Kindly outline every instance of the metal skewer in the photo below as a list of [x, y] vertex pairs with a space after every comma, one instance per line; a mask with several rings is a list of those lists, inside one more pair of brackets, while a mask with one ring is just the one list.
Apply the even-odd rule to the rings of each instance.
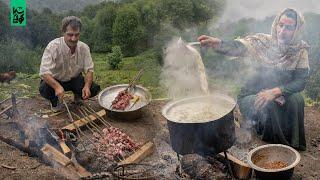
[[86, 108], [85, 108], [89, 113], [93, 113], [93, 115], [101, 121], [105, 126], [109, 128], [110, 126], [111, 128], [111, 124], [106, 120], [102, 117], [97, 114], [89, 105], [85, 105]]
[[101, 135], [102, 130], [100, 130], [98, 125], [93, 122], [90, 118], [87, 113], [80, 109], [79, 110], [79, 111], [83, 117], [83, 118], [87, 120], [85, 121], [88, 122], [93, 128], [97, 130], [100, 135]]
[[80, 140], [81, 139], [82, 141], [80, 134], [80, 133], [88, 139], [91, 143], [95, 145], [95, 143], [83, 132], [82, 131], [79, 127], [80, 126], [75, 125], [77, 124], [75, 123], [70, 111], [68, 106], [64, 99], [63, 100], [62, 99], [63, 103], [65, 106], [67, 110], [69, 118], [69, 121], [72, 123], [76, 130], [77, 134]]

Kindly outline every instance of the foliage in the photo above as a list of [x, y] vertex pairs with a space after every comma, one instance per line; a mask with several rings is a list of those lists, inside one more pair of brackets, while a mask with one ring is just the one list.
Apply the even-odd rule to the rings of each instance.
[[8, 37], [5, 36], [8, 36], [9, 26], [10, 25], [9, 22], [9, 17], [8, 19], [9, 13], [9, 9], [1, 0], [0, 3], [0, 29], [1, 27], [0, 32], [0, 40], [4, 40]]
[[112, 53], [110, 53], [107, 55], [108, 63], [110, 67], [112, 70], [119, 69], [119, 64], [121, 63], [123, 56], [123, 54], [122, 54], [120, 46], [115, 46], [113, 47], [112, 48]]
[[116, 18], [113, 27], [113, 42], [115, 45], [119, 45], [121, 48], [125, 50], [124, 53], [127, 56], [134, 55], [138, 53], [140, 43], [143, 43], [145, 35], [145, 28], [142, 26], [139, 12], [132, 6], [123, 6], [118, 10]]
[[31, 49], [30, 49], [24, 44], [18, 41], [12, 40], [11, 41], [5, 42], [0, 43], [0, 52], [1, 56], [0, 67], [0, 72], [3, 72], [13, 70], [20, 72], [31, 73], [36, 72], [40, 62], [40, 53], [36, 49], [32, 51]]
[[30, 35], [27, 36], [29, 37], [31, 42], [34, 47], [36, 46], [45, 47], [52, 40], [58, 37], [60, 33], [60, 29], [59, 31], [60, 25], [61, 17], [58, 16], [51, 13], [52, 12], [47, 9], [43, 9], [45, 10], [41, 13], [38, 13], [34, 12], [34, 14], [30, 17], [30, 21], [27, 22], [27, 27], [30, 34]]
[[89, 39], [89, 40], [92, 45], [92, 47], [93, 51], [98, 52], [109, 52], [111, 51], [113, 35], [112, 29], [113, 31], [113, 25], [116, 18], [116, 10], [117, 12], [116, 4], [112, 3], [107, 3], [103, 8], [98, 11], [96, 16], [92, 23], [90, 24], [93, 28], [88, 32], [92, 35]]

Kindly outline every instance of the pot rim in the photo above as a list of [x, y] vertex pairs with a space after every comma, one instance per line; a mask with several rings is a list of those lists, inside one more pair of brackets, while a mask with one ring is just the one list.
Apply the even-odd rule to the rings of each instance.
[[[230, 113], [235, 109], [237, 102], [231, 97], [227, 95], [219, 93], [211, 93], [210, 95], [200, 96], [189, 97], [180, 99], [172, 100], [170, 101], [163, 107], [161, 112], [163, 117], [164, 117], [169, 121], [176, 123], [185, 124], [200, 124], [209, 122], [220, 119], [221, 118]], [[168, 118], [167, 113], [168, 109], [174, 105], [181, 102], [190, 100], [195, 99], [203, 98], [208, 97], [213, 97], [214, 95], [223, 97], [231, 103], [232, 103], [232, 108], [230, 108], [230, 110], [221, 117], [214, 119], [209, 119], [204, 121], [198, 122], [180, 122], [180, 121], [176, 119]]]
[[135, 85], [135, 87], [137, 87], [141, 89], [146, 93], [148, 97], [146, 98], [147, 100], [145, 104], [145, 105], [142, 106], [137, 109], [130, 110], [126, 111], [114, 109], [111, 109], [108, 107], [103, 106], [102, 99], [102, 95], [104, 92], [109, 90], [113, 88], [122, 87], [128, 86], [130, 84], [120, 84], [116, 85], [110, 86], [100, 91], [100, 93], [98, 95], [98, 102], [100, 106], [109, 111], [121, 113], [123, 113], [137, 111], [142, 108], [148, 105], [150, 102], [152, 98], [151, 94], [147, 89], [140, 85]]
[[[289, 146], [281, 144], [269, 144], [265, 145], [259, 146], [258, 147], [253, 149], [249, 152], [247, 158], [248, 156], [248, 163], [251, 167], [252, 168], [257, 171], [264, 172], [279, 172], [288, 170], [293, 168], [300, 162], [301, 158], [301, 156], [299, 152], [293, 148]], [[282, 147], [290, 150], [294, 153], [296, 157], [295, 161], [288, 166], [283, 168], [277, 169], [266, 169], [258, 166], [253, 163], [251, 159], [253, 154], [259, 150], [266, 148], [268, 148], [269, 147]]]

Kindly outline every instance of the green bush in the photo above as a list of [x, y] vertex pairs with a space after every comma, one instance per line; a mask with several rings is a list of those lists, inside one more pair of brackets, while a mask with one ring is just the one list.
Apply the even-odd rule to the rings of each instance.
[[110, 53], [107, 55], [108, 63], [110, 67], [112, 70], [119, 69], [119, 64], [121, 63], [123, 56], [120, 46], [115, 46], [113, 47], [112, 48], [112, 53]]
[[1, 42], [0, 45], [0, 52], [1, 56], [0, 65], [0, 72], [3, 72], [13, 70], [19, 72], [30, 73], [34, 73], [38, 70], [41, 58], [41, 53], [36, 49], [31, 50], [25, 45], [21, 42], [12, 40], [13, 41], [5, 42]]

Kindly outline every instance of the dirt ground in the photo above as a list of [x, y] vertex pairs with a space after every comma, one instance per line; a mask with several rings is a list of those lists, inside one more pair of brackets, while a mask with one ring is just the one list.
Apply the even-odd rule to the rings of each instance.
[[[66, 177], [61, 174], [59, 170], [41, 163], [37, 157], [30, 157], [26, 154], [1, 141], [0, 142], [0, 179], [65, 179]], [[301, 161], [294, 171], [295, 176], [299, 179], [320, 179], [320, 130], [320, 111], [313, 107], [305, 107], [305, 123], [307, 143], [307, 151], [301, 152]], [[108, 118], [106, 119], [114, 126], [120, 128], [135, 140], [143, 143], [152, 140], [165, 126], [166, 122], [161, 113], [161, 108], [167, 102], [163, 101], [152, 101], [143, 112], [143, 117], [140, 119], [128, 122], [129, 121], [121, 121]], [[50, 115], [48, 102], [39, 97], [37, 97], [30, 99], [24, 99], [18, 106], [18, 110], [27, 114], [28, 117], [35, 117], [40, 120], [49, 123], [50, 127], [58, 128], [68, 124], [66, 112], [48, 118], [47, 115]], [[0, 119], [0, 132], [2, 136], [17, 138], [17, 133], [6, 126], [11, 120], [2, 116]], [[95, 101], [90, 101], [90, 103], [95, 110], [101, 110]], [[13, 170], [2, 167], [1, 165], [5, 165], [15, 167]], [[74, 106], [70, 106], [72, 110], [76, 110]]]

